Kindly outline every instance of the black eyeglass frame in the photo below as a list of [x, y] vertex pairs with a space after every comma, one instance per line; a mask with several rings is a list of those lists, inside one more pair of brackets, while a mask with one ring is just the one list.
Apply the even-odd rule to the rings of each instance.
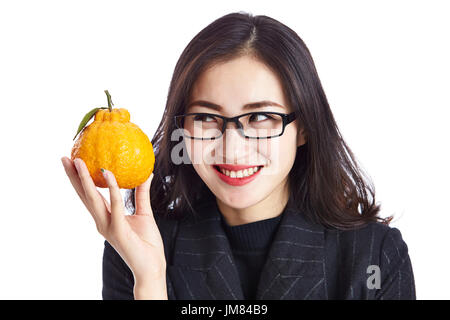
[[[268, 139], [281, 136], [284, 132], [287, 125], [292, 122], [296, 119], [295, 112], [287, 114], [275, 112], [266, 112], [263, 111], [259, 112], [251, 112], [243, 114], [233, 117], [227, 117], [220, 115], [208, 113], [189, 113], [187, 114], [174, 116], [174, 120], [176, 128], [185, 129], [179, 125], [178, 119], [182, 119], [186, 116], [191, 115], [199, 115], [214, 116], [223, 119], [223, 125], [221, 131], [221, 135], [217, 137], [207, 138], [201, 138], [184, 135], [186, 137], [197, 140], [213, 140], [218, 139], [222, 137], [228, 122], [232, 122], [235, 123], [240, 134], [244, 137], [248, 139]], [[280, 134], [266, 137], [253, 137], [245, 135], [242, 123], [238, 119], [249, 114], [274, 114], [278, 115], [282, 117], [283, 126], [282, 130]]]

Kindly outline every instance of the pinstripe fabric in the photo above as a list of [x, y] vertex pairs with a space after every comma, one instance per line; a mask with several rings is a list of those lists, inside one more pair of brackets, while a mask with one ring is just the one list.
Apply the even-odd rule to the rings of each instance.
[[[363, 228], [347, 231], [326, 229], [320, 225], [311, 223], [300, 213], [290, 208], [286, 208], [261, 273], [256, 295], [256, 299], [415, 299], [415, 289], [413, 272], [406, 245], [399, 230], [377, 223], [372, 223]], [[182, 221], [157, 220], [163, 239], [168, 260], [167, 273], [168, 295], [170, 299], [223, 299], [240, 300], [244, 298], [238, 273], [228, 241], [220, 222], [220, 213], [215, 202], [210, 202], [199, 207], [196, 215]], [[110, 245], [105, 242], [103, 278], [103, 299], [132, 299], [132, 279], [130, 271]], [[367, 270], [369, 265], [378, 265], [381, 270], [381, 289], [368, 289], [367, 284], [368, 275]]]

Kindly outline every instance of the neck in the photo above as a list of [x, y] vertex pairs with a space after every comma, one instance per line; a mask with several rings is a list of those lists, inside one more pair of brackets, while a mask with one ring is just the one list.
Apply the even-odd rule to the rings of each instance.
[[286, 179], [267, 197], [254, 205], [246, 208], [234, 208], [221, 201], [220, 199], [216, 197], [217, 206], [224, 217], [228, 225], [233, 226], [254, 222], [279, 216], [283, 211], [287, 204], [289, 197], [288, 179]]

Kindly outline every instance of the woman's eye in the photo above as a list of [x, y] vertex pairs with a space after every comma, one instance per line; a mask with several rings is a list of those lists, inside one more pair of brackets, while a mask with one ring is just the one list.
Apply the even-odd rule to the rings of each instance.
[[195, 121], [199, 121], [210, 122], [215, 121], [214, 117], [206, 115], [196, 115], [194, 118]]
[[250, 120], [250, 121], [254, 120], [255, 121], [261, 121], [269, 119], [271, 119], [273, 118], [268, 115], [263, 113], [257, 113], [259, 114], [255, 114], [251, 115]]

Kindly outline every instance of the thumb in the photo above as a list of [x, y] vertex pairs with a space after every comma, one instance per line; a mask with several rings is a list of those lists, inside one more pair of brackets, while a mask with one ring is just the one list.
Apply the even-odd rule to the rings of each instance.
[[154, 174], [152, 173], [146, 181], [137, 187], [136, 186], [135, 193], [135, 214], [138, 215], [153, 215], [153, 212], [151, 208], [150, 201], [150, 190], [151, 182], [153, 178]]

